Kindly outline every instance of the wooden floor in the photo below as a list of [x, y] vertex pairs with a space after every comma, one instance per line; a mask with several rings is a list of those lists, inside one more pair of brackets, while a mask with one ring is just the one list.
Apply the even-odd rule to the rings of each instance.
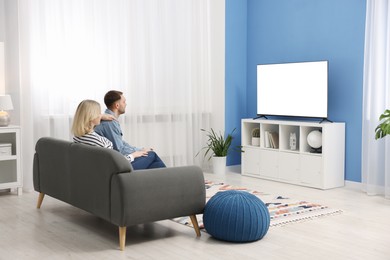
[[206, 179], [217, 181], [225, 181], [230, 184], [241, 185], [266, 192], [319, 203], [343, 210], [342, 214], [279, 227], [272, 227], [264, 238], [258, 242], [238, 244], [218, 241], [203, 232], [201, 237], [197, 239], [193, 229], [168, 220], [142, 225], [127, 228], [127, 238], [125, 251], [120, 251], [118, 244], [118, 228], [83, 211], [46, 196], [40, 210], [36, 209], [38, 194], [33, 192], [18, 196], [14, 193], [0, 192], [0, 259], [149, 259], [301, 259], [371, 259], [390, 259], [390, 201], [380, 197], [370, 197], [350, 185], [346, 187], [324, 191], [246, 177], [232, 171], [221, 177], [210, 174], [205, 174]]

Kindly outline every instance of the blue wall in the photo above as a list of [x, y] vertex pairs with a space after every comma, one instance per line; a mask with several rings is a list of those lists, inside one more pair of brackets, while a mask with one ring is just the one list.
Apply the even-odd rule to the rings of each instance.
[[[263, 63], [272, 63], [323, 60], [329, 60], [328, 118], [333, 121], [346, 122], [346, 180], [361, 182], [361, 146], [363, 70], [364, 48], [365, 16], [366, 0], [226, 0], [226, 131], [235, 127], [240, 128], [240, 118], [248, 118], [256, 116], [256, 65]], [[229, 165], [240, 163], [240, 154], [230, 154], [228, 161]], [[241, 67], [244, 58], [247, 64]], [[240, 142], [241, 137], [237, 136], [236, 141]], [[245, 12], [240, 9], [246, 9], [246, 16], [243, 17]], [[232, 109], [241, 109], [233, 112]], [[246, 26], [241, 25], [246, 22]]]
[[[239, 0], [233, 1], [227, 0], [225, 7], [226, 9], [226, 27], [225, 31], [226, 43], [225, 49], [226, 53], [225, 62], [225, 132], [229, 133], [234, 129], [232, 147], [236, 147], [241, 145], [241, 118], [245, 118], [247, 115], [247, 34], [247, 2]], [[227, 164], [230, 165], [240, 164], [240, 156], [239, 152], [232, 152], [227, 159]]]

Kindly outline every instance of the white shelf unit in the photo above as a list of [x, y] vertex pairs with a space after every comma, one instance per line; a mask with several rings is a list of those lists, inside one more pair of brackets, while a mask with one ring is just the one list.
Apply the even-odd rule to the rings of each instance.
[[[329, 189], [344, 186], [345, 137], [345, 123], [333, 122], [325, 122], [321, 123], [259, 119], [242, 119], [242, 138], [241, 142], [243, 151], [242, 156], [242, 175], [250, 176], [321, 189]], [[311, 148], [307, 142], [307, 137], [312, 130], [318, 130], [322, 131], [322, 151], [319, 153], [313, 153]], [[265, 135], [266, 131], [277, 133], [279, 141], [278, 148], [267, 148]], [[260, 128], [260, 146], [253, 146], [251, 133], [254, 128]], [[296, 137], [296, 150], [290, 150], [290, 133], [295, 133]]]
[[6, 127], [0, 127], [0, 144], [11, 144], [11, 154], [9, 155], [5, 153], [0, 154], [0, 190], [11, 189], [16, 189], [18, 195], [22, 195], [22, 185], [23, 185], [21, 169], [21, 155], [20, 132], [20, 127], [18, 126], [11, 125]]

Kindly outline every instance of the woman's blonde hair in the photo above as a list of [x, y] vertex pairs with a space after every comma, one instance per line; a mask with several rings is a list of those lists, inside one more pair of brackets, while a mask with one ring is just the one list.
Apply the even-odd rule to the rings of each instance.
[[93, 126], [91, 122], [91, 121], [95, 119], [101, 115], [101, 111], [100, 104], [97, 102], [93, 100], [83, 100], [78, 106], [75, 113], [72, 128], [71, 130], [74, 135], [75, 136], [79, 137], [89, 133], [93, 131]]

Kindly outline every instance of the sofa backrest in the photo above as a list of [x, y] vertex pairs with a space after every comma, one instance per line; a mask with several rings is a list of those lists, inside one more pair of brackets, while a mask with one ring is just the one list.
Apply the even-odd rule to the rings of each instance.
[[48, 137], [45, 137], [38, 140], [34, 157], [33, 179], [35, 190], [56, 198], [94, 214], [107, 220], [110, 220], [110, 197], [111, 179], [113, 175], [132, 171], [131, 164], [118, 152], [110, 149], [82, 144], [78, 144]]

